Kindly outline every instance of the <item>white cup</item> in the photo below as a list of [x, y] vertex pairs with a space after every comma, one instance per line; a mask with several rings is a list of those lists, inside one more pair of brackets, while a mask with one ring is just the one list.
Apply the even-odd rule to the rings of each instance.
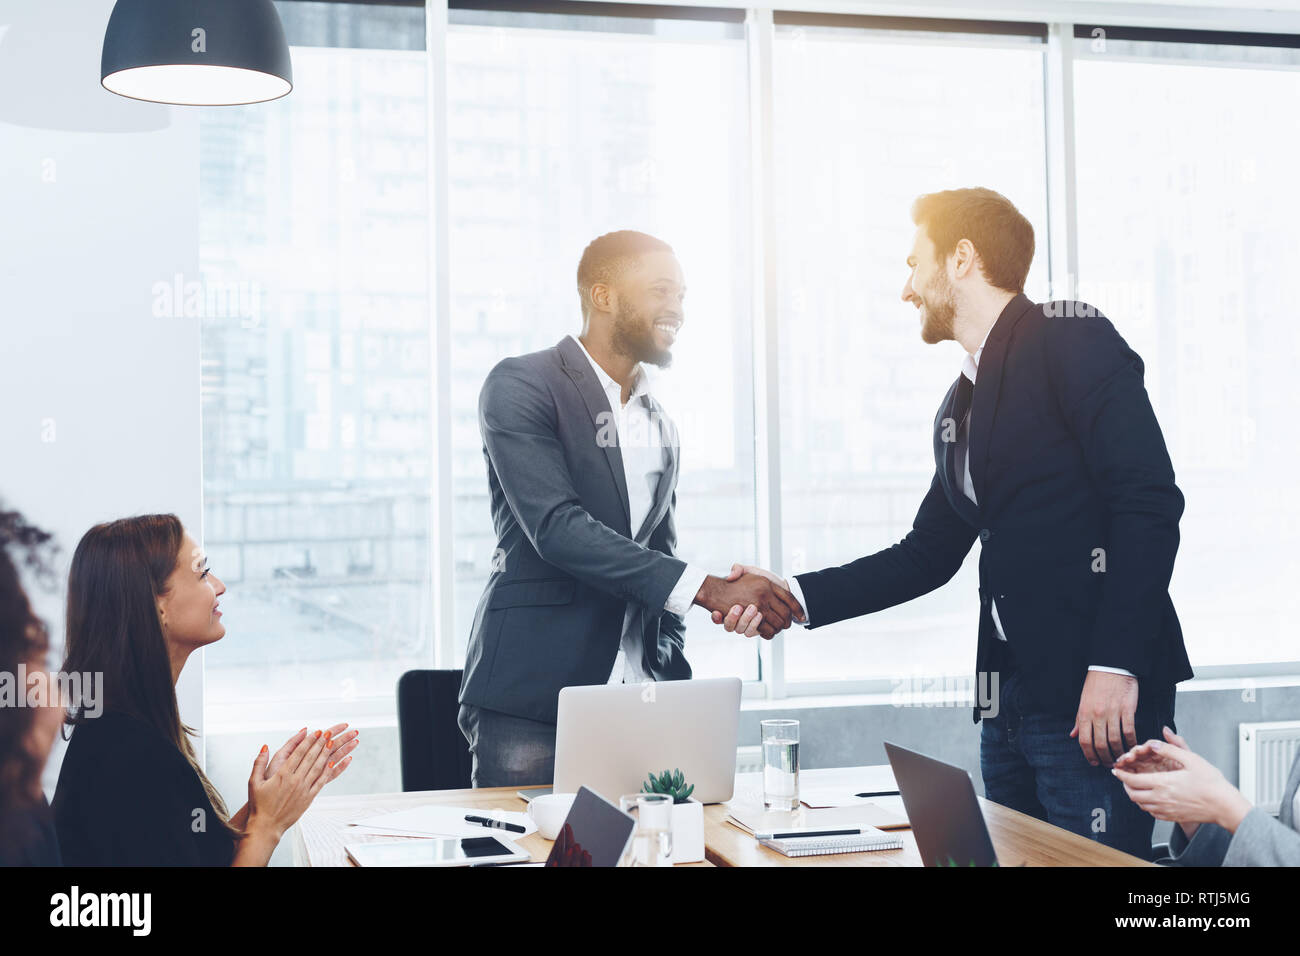
[[529, 802], [527, 813], [538, 826], [538, 830], [542, 837], [548, 840], [554, 840], [562, 827], [576, 797], [575, 793], [554, 793], [535, 797]]

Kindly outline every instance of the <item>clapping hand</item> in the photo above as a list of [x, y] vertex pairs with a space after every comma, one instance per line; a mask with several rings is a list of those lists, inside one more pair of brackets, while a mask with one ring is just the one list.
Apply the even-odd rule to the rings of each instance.
[[1133, 802], [1157, 819], [1178, 822], [1190, 839], [1199, 823], [1215, 823], [1233, 832], [1253, 806], [1223, 775], [1215, 766], [1189, 749], [1183, 739], [1166, 727], [1163, 732], [1167, 742], [1147, 741], [1122, 755], [1112, 772], [1123, 784], [1126, 792]]
[[[352, 759], [349, 755], [355, 750], [359, 743], [357, 730], [347, 731], [348, 724], [344, 721], [325, 730], [326, 746], [330, 753], [327, 763], [327, 782], [341, 774], [350, 764]], [[264, 773], [265, 779], [273, 776], [288, 756], [307, 735], [307, 728], [304, 727], [287, 741], [270, 759]]]
[[[1185, 769], [1185, 765], [1177, 759], [1177, 751], [1160, 745], [1157, 741], [1149, 740], [1125, 752], [1115, 763], [1115, 767], [1133, 773], [1167, 772]], [[1190, 748], [1182, 737], [1165, 726], [1164, 735], [1167, 741], [1179, 749], [1190, 752]]]

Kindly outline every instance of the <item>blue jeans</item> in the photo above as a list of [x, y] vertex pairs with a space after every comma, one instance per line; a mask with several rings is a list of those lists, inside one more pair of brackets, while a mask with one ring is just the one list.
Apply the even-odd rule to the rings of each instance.
[[458, 713], [458, 724], [468, 742], [472, 757], [472, 784], [473, 788], [516, 786], [551, 785], [554, 778], [556, 726], [477, 707], [469, 704], [461, 704]]
[[[1130, 800], [1119, 781], [1104, 764], [1093, 767], [1083, 755], [1078, 739], [1068, 736], [1074, 725], [1073, 708], [1069, 714], [1040, 712], [1024, 696], [1021, 672], [1003, 670], [997, 716], [982, 720], [980, 760], [987, 799], [1146, 860], [1151, 860], [1154, 819]], [[1175, 731], [1172, 690], [1163, 693], [1151, 692], [1151, 700], [1143, 699], [1141, 686], [1135, 724], [1138, 742], [1163, 738], [1161, 729], [1165, 724]]]

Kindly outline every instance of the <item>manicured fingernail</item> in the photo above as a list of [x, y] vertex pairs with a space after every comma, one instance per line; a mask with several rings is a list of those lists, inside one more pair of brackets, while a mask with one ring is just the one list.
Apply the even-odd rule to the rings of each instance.
[[321, 731], [317, 730], [314, 735], [315, 738], [319, 738], [321, 735]]
[[327, 765], [329, 769], [330, 769], [334, 768], [335, 764], [335, 763], [331, 761]]
[[304, 727], [298, 732], [301, 733], [305, 733], [307, 729], [308, 728]]
[[260, 752], [265, 754], [268, 750], [268, 749], [267, 745], [263, 745]]

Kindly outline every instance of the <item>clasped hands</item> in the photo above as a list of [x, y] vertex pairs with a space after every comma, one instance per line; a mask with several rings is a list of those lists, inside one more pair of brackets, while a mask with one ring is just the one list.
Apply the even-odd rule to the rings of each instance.
[[729, 632], [737, 632], [749, 637], [759, 635], [769, 640], [794, 621], [806, 622], [805, 612], [789, 590], [788, 582], [771, 572], [757, 567], [735, 564], [726, 578], [708, 576], [693, 601], [710, 611], [714, 624], [720, 624]]

